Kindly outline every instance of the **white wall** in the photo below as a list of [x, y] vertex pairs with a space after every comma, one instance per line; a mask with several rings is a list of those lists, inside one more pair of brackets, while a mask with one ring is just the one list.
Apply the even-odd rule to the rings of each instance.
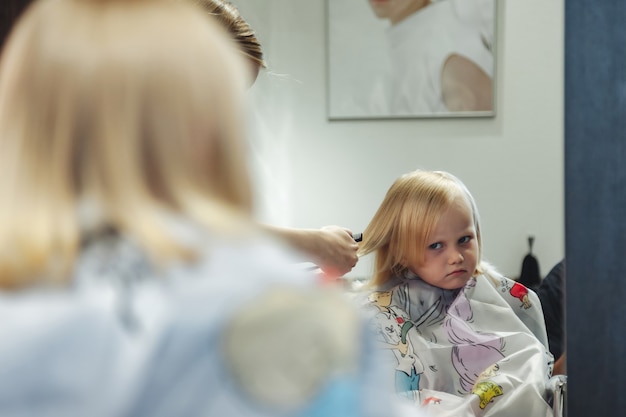
[[[326, 105], [326, 0], [232, 0], [254, 27], [266, 53], [269, 69], [261, 74], [251, 92], [257, 121], [252, 138], [253, 152], [262, 165], [260, 192], [272, 204], [260, 207], [260, 219], [283, 225], [301, 227], [318, 227], [329, 224], [340, 224], [359, 232], [366, 226], [393, 180], [403, 173], [419, 168], [447, 170], [462, 178], [476, 198], [482, 217], [484, 256], [508, 276], [518, 277], [527, 248], [527, 234], [536, 235], [534, 250], [544, 275], [564, 254], [563, 95], [563, 62], [564, 0], [498, 1], [497, 56], [497, 114], [496, 118], [328, 121]], [[363, 259], [349, 276], [368, 276], [372, 259]]]

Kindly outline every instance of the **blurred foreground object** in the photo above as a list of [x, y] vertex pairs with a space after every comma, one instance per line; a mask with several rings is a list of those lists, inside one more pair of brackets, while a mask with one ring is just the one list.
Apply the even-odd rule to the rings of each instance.
[[[395, 405], [377, 386], [373, 355], [363, 339], [358, 311], [317, 285], [316, 277], [297, 268], [294, 254], [263, 235], [249, 217], [252, 210], [250, 182], [245, 163], [242, 107], [249, 78], [244, 61], [224, 29], [189, 2], [173, 0], [38, 0], [28, 9], [11, 34], [0, 61], [0, 366], [0, 416], [5, 417], [148, 417], [386, 416]], [[264, 377], [273, 387], [262, 386]]]

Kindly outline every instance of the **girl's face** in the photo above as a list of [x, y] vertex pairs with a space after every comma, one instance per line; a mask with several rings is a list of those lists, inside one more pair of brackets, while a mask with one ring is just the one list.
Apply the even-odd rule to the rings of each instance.
[[395, 24], [429, 4], [430, 4], [430, 0], [369, 0], [370, 6], [378, 18], [389, 19], [393, 25]]
[[475, 272], [477, 264], [478, 245], [471, 207], [463, 196], [458, 196], [440, 218], [433, 230], [425, 250], [425, 258], [423, 264], [413, 261], [407, 264], [408, 269], [430, 285], [445, 289], [457, 289], [463, 287]]

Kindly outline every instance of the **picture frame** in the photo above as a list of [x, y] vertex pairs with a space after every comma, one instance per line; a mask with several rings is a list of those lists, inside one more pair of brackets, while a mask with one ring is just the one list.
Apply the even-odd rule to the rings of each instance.
[[[329, 120], [470, 117], [494, 117], [496, 113], [496, 24], [497, 0], [434, 0], [424, 7], [421, 0], [326, 0], [327, 22], [327, 112]], [[416, 11], [410, 11], [411, 7], [421, 7]]]

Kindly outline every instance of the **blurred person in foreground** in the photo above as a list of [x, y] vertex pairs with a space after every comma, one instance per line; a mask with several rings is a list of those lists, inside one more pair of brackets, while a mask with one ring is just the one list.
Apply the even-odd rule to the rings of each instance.
[[167, 0], [38, 0], [30, 6], [9, 36], [0, 65], [0, 416], [116, 417], [121, 416], [376, 416], [389, 397], [375, 385], [377, 379], [359, 317], [337, 289], [319, 286], [312, 277], [294, 268], [293, 254], [264, 235], [250, 218], [251, 196], [242, 143], [242, 100], [250, 76], [225, 31], [190, 3]]

